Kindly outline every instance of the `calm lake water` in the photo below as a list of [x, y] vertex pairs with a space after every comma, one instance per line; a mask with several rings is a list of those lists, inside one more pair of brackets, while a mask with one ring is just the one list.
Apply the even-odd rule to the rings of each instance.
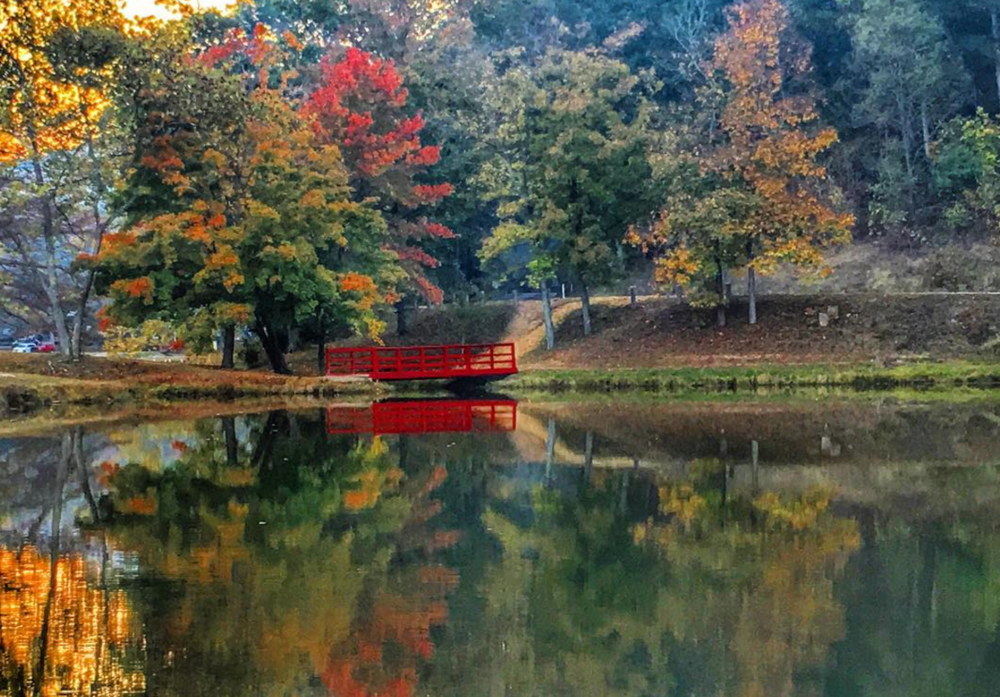
[[0, 439], [0, 695], [334, 695], [338, 697], [497, 696], [902, 696], [998, 695], [1000, 686], [1000, 401], [925, 404], [834, 397], [807, 401], [536, 403], [490, 400], [475, 402], [405, 402], [109, 426], [75, 427], [31, 437]]

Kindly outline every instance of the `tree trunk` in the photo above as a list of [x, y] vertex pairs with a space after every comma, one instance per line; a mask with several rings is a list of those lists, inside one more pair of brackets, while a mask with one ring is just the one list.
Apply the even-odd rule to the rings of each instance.
[[581, 289], [582, 311], [584, 336], [590, 336], [592, 332], [591, 311], [591, 307], [588, 284], [581, 282]]
[[62, 452], [57, 478], [56, 499], [52, 511], [50, 541], [50, 550], [49, 585], [42, 614], [39, 635], [39, 651], [35, 671], [36, 679], [32, 695], [38, 696], [42, 694], [47, 661], [47, 652], [49, 645], [49, 632], [52, 622], [52, 613], [56, 598], [60, 549], [61, 527], [61, 516], [63, 508], [63, 494], [66, 480], [71, 467], [72, 445], [70, 434], [66, 433], [63, 437]]
[[255, 327], [255, 331], [261, 339], [262, 345], [270, 363], [273, 371], [278, 374], [287, 375], [293, 374], [288, 366], [285, 355], [273, 331], [262, 321], [258, 317]]
[[[87, 314], [87, 308], [96, 277], [96, 269], [91, 269], [87, 273], [84, 287], [79, 298], [76, 315], [73, 322], [70, 354], [73, 359], [79, 361], [82, 357], [82, 335], [83, 327]], [[102, 220], [102, 208], [99, 202], [99, 198], [95, 197], [92, 207], [92, 214], [95, 227], [93, 249], [92, 253], [95, 257], [99, 255], [102, 249], [104, 236], [112, 219]], [[102, 196], [106, 190], [100, 170], [97, 166], [98, 158], [96, 154], [92, 137], [88, 136], [87, 141], [87, 153], [91, 160], [94, 173], [91, 182], [94, 192]]]
[[926, 99], [921, 102], [921, 123], [923, 143], [925, 156], [929, 163], [932, 159], [931, 138], [929, 114]]
[[555, 337], [551, 301], [551, 295], [547, 284], [542, 283], [542, 295], [543, 317], [545, 332], [546, 349], [552, 351], [555, 347]]
[[318, 316], [318, 329], [317, 352], [317, 368], [320, 375], [325, 375], [327, 366], [326, 363], [326, 327], [322, 310]]
[[406, 306], [405, 299], [401, 298], [395, 305], [397, 324], [397, 337], [404, 337], [409, 335], [409, 324], [408, 309]]
[[71, 337], [70, 354], [71, 358], [77, 361], [81, 359], [83, 354], [82, 347], [82, 337], [83, 325], [86, 317], [87, 309], [95, 278], [95, 271], [88, 272], [84, 287], [81, 293], [77, 309], [77, 313], [73, 321]]
[[757, 279], [755, 267], [753, 266], [754, 256], [752, 243], [748, 241], [747, 246], [748, 259], [749, 263], [748, 268], [748, 286], [749, 308], [749, 325], [756, 325], [758, 320], [757, 313]]
[[547, 485], [551, 481], [552, 469], [554, 465], [556, 440], [557, 433], [555, 420], [550, 418], [547, 425], [546, 446], [546, 458], [545, 481]]
[[993, 44], [995, 78], [996, 76], [998, 102], [1000, 99], [1000, 10], [996, 6], [992, 6], [990, 11], [991, 17], [991, 32]]
[[915, 190], [916, 179], [912, 152], [913, 144], [912, 123], [909, 110], [901, 97], [897, 97], [900, 119], [904, 159], [907, 173], [907, 190], [910, 216], [915, 216], [916, 211]]
[[717, 290], [718, 294], [717, 317], [717, 326], [724, 329], [727, 325], [726, 296], [725, 277], [725, 272], [721, 258], [716, 256], [717, 274]]
[[[43, 287], [51, 308], [51, 317], [60, 343], [59, 350], [65, 355], [70, 355], [71, 349], [71, 339], [67, 328], [65, 314], [59, 294], [58, 275], [56, 264], [55, 225], [52, 196], [50, 192], [46, 192], [42, 197], [41, 201], [43, 224], [43, 236], [46, 252], [45, 275]], [[35, 154], [32, 161], [35, 184], [41, 188], [45, 187], [45, 179], [41, 164], [40, 156], [36, 148]]]
[[222, 368], [227, 369], [233, 369], [235, 366], [235, 325], [228, 325], [223, 328], [223, 335]]
[[227, 466], [231, 468], [237, 467], [239, 463], [239, 445], [236, 433], [235, 418], [231, 416], [222, 418], [222, 425], [225, 441]]
[[101, 522], [100, 511], [90, 483], [85, 455], [83, 450], [84, 436], [82, 426], [77, 426], [72, 435], [72, 440], [74, 467], [77, 471], [80, 482], [80, 487], [91, 513], [92, 520], [96, 525]]

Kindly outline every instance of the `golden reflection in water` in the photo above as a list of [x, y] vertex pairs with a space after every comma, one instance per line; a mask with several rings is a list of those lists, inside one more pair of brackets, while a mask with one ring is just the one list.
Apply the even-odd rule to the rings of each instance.
[[18, 550], [0, 549], [0, 663], [8, 674], [15, 672], [22, 674], [25, 690], [38, 691], [37, 680], [42, 679], [40, 695], [98, 695], [111, 697], [144, 693], [145, 687], [141, 658], [141, 632], [123, 591], [102, 589], [94, 585], [94, 568], [81, 554], [61, 555], [55, 560], [53, 577], [53, 559], [30, 546]]

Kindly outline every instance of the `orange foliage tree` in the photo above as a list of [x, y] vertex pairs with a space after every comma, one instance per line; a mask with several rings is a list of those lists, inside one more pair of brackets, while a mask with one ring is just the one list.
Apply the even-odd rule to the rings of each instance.
[[691, 154], [678, 155], [676, 178], [659, 219], [645, 235], [632, 235], [632, 241], [658, 251], [659, 281], [686, 285], [700, 275], [715, 283], [713, 304], [725, 304], [724, 275], [728, 266], [739, 266], [747, 269], [750, 300], [750, 323], [756, 323], [756, 277], [785, 262], [824, 270], [824, 250], [849, 241], [854, 217], [837, 211], [831, 203], [834, 193], [819, 157], [839, 139], [833, 129], [817, 126], [819, 116], [808, 78], [811, 62], [811, 49], [789, 32], [787, 9], [780, 0], [748, 0], [729, 9], [730, 29], [716, 40], [713, 60], [706, 71], [713, 80], [701, 90], [703, 126]]
[[236, 326], [249, 324], [256, 332], [275, 371], [289, 372], [284, 356], [289, 333], [297, 327], [340, 323], [377, 339], [382, 327], [375, 310], [394, 293], [395, 281], [401, 277], [393, 255], [383, 250], [386, 227], [379, 212], [366, 202], [351, 202], [347, 172], [338, 146], [321, 140], [310, 113], [300, 109], [291, 85], [296, 76], [282, 69], [283, 54], [267, 28], [259, 24], [250, 36], [238, 30], [216, 45], [197, 52], [186, 35], [167, 30], [144, 46], [127, 77], [139, 116], [133, 125], [138, 164], [129, 186], [137, 194], [129, 227], [110, 237], [98, 261], [103, 288], [114, 301], [108, 317], [127, 324], [153, 317], [182, 324], [195, 344], [205, 344], [218, 328], [226, 332], [224, 364], [232, 366], [232, 339]]

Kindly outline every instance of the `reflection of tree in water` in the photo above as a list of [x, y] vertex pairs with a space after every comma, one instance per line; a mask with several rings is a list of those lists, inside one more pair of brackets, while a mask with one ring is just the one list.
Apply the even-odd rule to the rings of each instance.
[[750, 500], [726, 498], [715, 463], [701, 463], [687, 482], [646, 481], [633, 472], [594, 472], [589, 482], [574, 488], [561, 481], [533, 485], [527, 495], [522, 485], [494, 485], [495, 496], [482, 521], [503, 550], [483, 576], [479, 590], [486, 601], [480, 626], [459, 635], [465, 644], [441, 649], [460, 653], [452, 663], [481, 666], [460, 682], [452, 675], [438, 677], [439, 694], [598, 695], [659, 695], [672, 694], [775, 695], [810, 694], [811, 675], [823, 668], [833, 645], [845, 635], [843, 612], [833, 596], [834, 580], [860, 542], [853, 523], [830, 514], [829, 495], [818, 492], [795, 500], [766, 495]]
[[[141, 694], [145, 689], [140, 657], [141, 634], [123, 591], [103, 589], [97, 580], [94, 568], [81, 554], [61, 554], [54, 558], [32, 547], [16, 550], [0, 549], [0, 690], [4, 694], [90, 694], [94, 692], [116, 695]], [[45, 677], [44, 685], [38, 678], [40, 671]]]
[[[838, 598], [847, 608], [848, 636], [836, 653], [836, 668], [828, 679], [830, 694], [855, 696], [970, 697], [996, 695], [1000, 677], [1000, 531], [995, 516], [972, 521], [968, 516], [917, 520], [887, 519], [872, 511], [860, 511], [865, 544], [863, 550], [851, 560], [842, 583], [838, 587]], [[968, 489], [966, 496], [975, 497], [975, 489]], [[963, 481], [970, 473], [955, 473]]]
[[652, 545], [670, 567], [664, 600], [680, 610], [669, 628], [676, 638], [709, 648], [714, 684], [703, 687], [748, 697], [822, 693], [822, 680], [817, 681], [828, 661], [831, 648], [846, 635], [844, 610], [834, 597], [834, 581], [842, 577], [846, 564], [861, 542], [854, 522], [830, 514], [831, 492], [818, 490], [799, 496], [783, 496], [767, 491], [751, 499], [732, 499], [711, 482], [718, 482], [719, 462], [694, 462], [689, 482], [660, 484], [660, 507], [656, 519], [635, 528], [636, 538]]
[[[207, 695], [279, 694], [351, 688], [354, 694], [385, 694], [386, 685], [403, 694], [403, 685], [415, 685], [418, 662], [431, 658], [430, 628], [446, 618], [445, 594], [457, 581], [457, 574], [433, 561], [433, 554], [454, 544], [456, 533], [434, 531], [431, 524], [441, 506], [430, 498], [446, 475], [442, 468], [404, 474], [394, 463], [397, 456], [380, 440], [326, 437], [320, 422], [299, 415], [273, 414], [266, 419], [200, 425], [197, 435], [186, 437], [183, 452], [169, 469], [155, 470], [132, 464], [116, 466], [108, 474], [112, 493], [103, 500], [117, 544], [138, 554], [144, 582], [133, 596], [147, 622], [150, 689], [158, 694]], [[247, 441], [234, 443], [236, 432], [248, 433]]]
[[33, 484], [24, 494], [14, 497], [18, 512], [32, 520], [23, 531], [24, 540], [9, 547], [0, 547], [0, 693], [12, 695], [102, 694], [119, 695], [144, 693], [141, 631], [123, 590], [112, 586], [109, 549], [102, 535], [96, 534], [83, 542], [65, 539], [63, 512], [69, 502], [81, 497], [92, 521], [98, 514], [91, 487], [82, 430], [75, 429], [7, 460], [36, 474], [18, 477], [13, 470], [4, 470], [2, 489], [12, 493], [22, 487], [11, 485], [19, 479]]
[[[98, 498], [77, 463], [78, 436], [35, 442], [28, 449], [46, 463], [29, 485], [0, 471], [0, 490], [13, 492], [34, 544], [21, 552], [23, 579], [4, 585], [2, 608], [32, 606], [16, 636], [26, 650], [13, 651], [14, 623], [0, 625], [0, 692], [31, 692], [43, 644], [46, 691], [90, 692], [87, 681], [120, 695], [134, 679], [156, 695], [334, 694], [363, 696], [508, 694], [549, 696], [756, 695], [994, 695], [1000, 659], [1000, 537], [995, 519], [997, 469], [984, 467], [924, 472], [893, 497], [880, 493], [833, 502], [828, 491], [776, 495], [739, 481], [717, 460], [685, 461], [676, 475], [595, 468], [605, 444], [579, 434], [581, 467], [516, 463], [480, 439], [449, 436], [378, 440], [328, 436], [321, 421], [306, 415], [274, 414], [158, 429], [155, 442], [131, 443], [120, 461], [92, 467], [111, 489]], [[80, 557], [52, 517], [80, 506], [90, 552]], [[102, 576], [111, 549], [131, 550], [140, 573], [122, 587]], [[52, 559], [72, 583], [73, 593], [50, 594]], [[20, 578], [4, 556], [3, 579]], [[96, 615], [115, 620], [90, 633]]]
[[428, 497], [446, 479], [444, 468], [435, 468], [426, 482], [413, 496], [413, 509], [400, 534], [399, 551], [419, 562], [395, 564], [371, 581], [359, 603], [360, 608], [351, 636], [335, 648], [323, 676], [323, 683], [331, 693], [340, 697], [367, 697], [381, 695], [388, 697], [410, 697], [417, 690], [419, 664], [433, 659], [434, 647], [431, 637], [431, 628], [444, 624], [448, 615], [446, 597], [458, 584], [458, 572], [433, 561], [435, 554], [451, 546], [457, 539], [452, 532], [430, 532], [425, 525], [439, 513], [440, 505]]

